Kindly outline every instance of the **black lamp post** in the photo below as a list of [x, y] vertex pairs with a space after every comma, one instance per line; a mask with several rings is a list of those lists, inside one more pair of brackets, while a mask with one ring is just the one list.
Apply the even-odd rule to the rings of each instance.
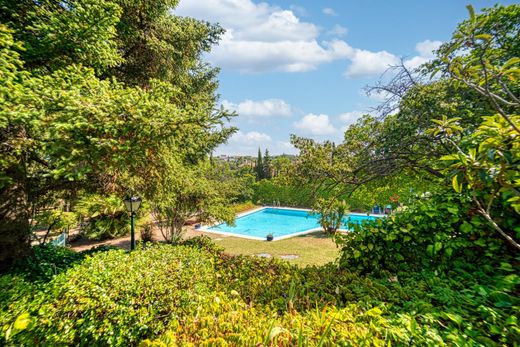
[[131, 250], [135, 250], [135, 225], [134, 221], [135, 219], [135, 215], [140, 206], [142, 199], [138, 197], [133, 196], [135, 197], [129, 197], [124, 200], [125, 205], [128, 212], [130, 212], [131, 216]]

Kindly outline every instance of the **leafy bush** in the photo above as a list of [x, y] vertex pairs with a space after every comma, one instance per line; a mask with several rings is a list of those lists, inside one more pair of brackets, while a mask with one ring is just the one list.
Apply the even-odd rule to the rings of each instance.
[[319, 220], [320, 224], [324, 231], [330, 234], [334, 234], [340, 229], [342, 222], [344, 216], [349, 213], [348, 211], [349, 207], [344, 200], [341, 201], [335, 198], [327, 200], [328, 199], [319, 198], [313, 208], [313, 212], [319, 216]]
[[253, 202], [260, 204], [265, 204], [269, 205], [278, 202], [283, 206], [306, 207], [311, 206], [313, 201], [311, 191], [305, 187], [288, 184], [276, 179], [268, 180], [265, 179], [255, 183], [253, 187], [254, 191], [253, 198]]
[[17, 261], [10, 270], [10, 274], [21, 276], [27, 281], [36, 282], [42, 281], [46, 282], [53, 278], [56, 275], [64, 271], [74, 264], [79, 262], [84, 259], [84, 254], [76, 252], [66, 247], [55, 246], [51, 244], [43, 244], [32, 248], [33, 251], [31, 256], [26, 257]]
[[117, 345], [124, 346], [137, 343], [141, 338], [162, 332], [167, 324], [174, 320], [183, 319], [188, 315], [195, 315], [201, 295], [207, 294], [214, 281], [212, 261], [203, 252], [187, 247], [158, 246], [130, 253], [121, 250], [117, 251], [100, 252], [91, 257], [87, 257], [84, 262], [55, 277], [51, 282], [42, 286], [31, 300], [11, 300], [7, 306], [8, 314], [2, 313], [3, 339], [9, 326], [24, 313], [30, 322], [27, 327], [10, 337], [13, 344], [38, 345]]
[[238, 203], [233, 205], [233, 209], [235, 213], [240, 213], [254, 208], [259, 207], [250, 201], [246, 201], [248, 202]]
[[362, 228], [353, 224], [354, 231], [337, 236], [336, 241], [342, 248], [340, 263], [346, 267], [364, 272], [399, 271], [421, 271], [425, 269], [434, 269], [449, 268], [453, 259], [464, 259], [468, 262], [483, 263], [496, 260], [497, 254], [501, 254], [502, 260], [507, 261], [509, 252], [504, 243], [487, 225], [481, 216], [476, 214], [469, 198], [449, 193], [424, 198], [401, 212], [387, 218], [364, 224]]
[[183, 241], [181, 246], [160, 245], [129, 253], [119, 250], [95, 253], [52, 279], [49, 283], [31, 283], [19, 276], [7, 275], [0, 278], [0, 340], [12, 345], [136, 345], [141, 341], [143, 346], [208, 345], [298, 345], [300, 340], [309, 345], [364, 345], [377, 343], [399, 345], [514, 345], [520, 336], [518, 322], [520, 278], [512, 265], [505, 263], [498, 268], [454, 262], [452, 269], [441, 272], [402, 272], [390, 277], [364, 276], [333, 264], [302, 269], [279, 260], [243, 256], [233, 257], [227, 255], [206, 236]]
[[442, 340], [437, 331], [416, 325], [413, 330], [406, 326], [414, 320], [408, 316], [397, 319], [390, 319], [384, 316], [384, 311], [377, 307], [365, 311], [355, 304], [342, 309], [327, 307], [303, 313], [294, 312], [277, 315], [257, 307], [251, 307], [236, 297], [235, 292], [230, 293], [217, 293], [201, 307], [200, 317], [191, 317], [183, 326], [174, 323], [164, 335], [155, 341], [146, 340], [142, 342], [142, 346], [171, 346], [186, 345], [209, 346], [305, 346], [337, 346], [382, 345], [393, 343], [407, 343], [412, 341], [421, 343], [442, 344]]

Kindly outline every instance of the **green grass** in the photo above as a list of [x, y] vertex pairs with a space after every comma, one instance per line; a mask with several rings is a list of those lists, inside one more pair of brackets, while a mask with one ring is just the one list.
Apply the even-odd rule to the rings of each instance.
[[339, 250], [331, 238], [322, 232], [318, 232], [273, 242], [252, 240], [241, 238], [220, 236], [221, 235], [198, 232], [190, 232], [188, 237], [204, 234], [210, 237], [218, 245], [224, 247], [226, 253], [234, 255], [242, 254], [247, 255], [269, 254], [275, 258], [279, 258], [283, 255], [297, 255], [298, 258], [286, 261], [299, 266], [314, 265], [321, 265], [335, 260], [339, 254]]

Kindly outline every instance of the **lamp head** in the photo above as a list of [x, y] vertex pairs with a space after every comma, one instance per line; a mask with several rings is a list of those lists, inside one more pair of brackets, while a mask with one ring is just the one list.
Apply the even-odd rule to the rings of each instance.
[[129, 197], [124, 200], [125, 206], [128, 212], [135, 213], [139, 208], [142, 200], [138, 197], [132, 196], [133, 197]]

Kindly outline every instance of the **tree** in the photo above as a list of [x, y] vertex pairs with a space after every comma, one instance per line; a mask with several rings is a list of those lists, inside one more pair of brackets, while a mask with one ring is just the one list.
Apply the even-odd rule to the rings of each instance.
[[317, 214], [319, 217], [320, 224], [325, 232], [332, 235], [336, 234], [340, 228], [343, 221], [343, 217], [348, 213], [349, 206], [347, 204], [344, 200], [340, 200], [333, 198], [328, 200], [321, 198], [314, 204], [313, 213]]
[[266, 177], [264, 177], [264, 165], [262, 159], [262, 154], [260, 148], [258, 150], [258, 154], [256, 162], [255, 170], [256, 172], [256, 180], [259, 181]]
[[273, 176], [272, 175], [271, 158], [269, 154], [269, 152], [266, 148], [265, 153], [263, 159], [262, 167], [263, 171], [263, 178], [268, 179], [269, 179]]
[[476, 205], [476, 210], [507, 243], [518, 251], [520, 250], [519, 231], [517, 226], [520, 222], [520, 104], [518, 80], [520, 76], [520, 46], [517, 41], [510, 38], [520, 36], [520, 6], [516, 5], [508, 7], [498, 6], [477, 16], [469, 5], [470, 19], [462, 23], [454, 34], [453, 39], [443, 45], [440, 50], [440, 59], [436, 62], [437, 72], [441, 72], [457, 84], [461, 84], [473, 90], [490, 103], [494, 110], [489, 112], [475, 132], [467, 133], [461, 125], [459, 117], [451, 118], [444, 116], [440, 119], [434, 121], [436, 125], [430, 132], [441, 140], [453, 152], [441, 158], [445, 164], [445, 171], [450, 178], [453, 188], [459, 193], [469, 194]]
[[184, 226], [189, 219], [194, 218], [200, 223], [223, 221], [231, 223], [234, 219], [234, 210], [230, 204], [237, 191], [225, 183], [211, 178], [211, 172], [212, 168], [209, 162], [201, 163], [195, 167], [188, 168], [172, 160], [170, 164], [170, 170], [173, 174], [164, 176], [161, 183], [160, 195], [155, 199], [152, 208], [154, 217], [166, 242], [175, 243], [180, 241], [184, 232]]
[[[0, 49], [2, 82], [0, 113], [0, 207], [0, 253], [2, 266], [29, 250], [29, 219], [33, 217], [34, 207], [42, 205], [42, 199], [73, 198], [78, 193], [114, 194], [120, 197], [130, 192], [138, 193], [150, 201], [159, 195], [160, 181], [168, 168], [168, 163], [173, 156], [179, 164], [189, 166], [204, 160], [217, 145], [225, 141], [235, 129], [224, 127], [224, 121], [231, 115], [216, 107], [216, 71], [202, 62], [201, 55], [217, 38], [221, 30], [208, 24], [190, 19], [179, 19], [172, 15], [169, 6], [177, 3], [170, 1], [50, 1], [23, 2], [14, 6], [0, 5], [0, 15], [13, 30], [2, 25], [0, 29]], [[128, 56], [123, 58], [121, 46], [146, 32], [151, 33], [146, 39], [147, 45], [138, 52], [152, 51], [157, 58], [146, 62], [146, 77], [127, 67], [131, 64], [137, 69], [139, 63]], [[193, 39], [187, 41], [175, 39], [176, 60], [163, 65], [169, 52], [158, 48], [169, 46], [172, 30]], [[158, 31], [150, 32], [147, 26], [151, 26]], [[133, 13], [130, 7], [139, 9]]]
[[518, 241], [519, 207], [520, 198], [517, 174], [520, 170], [517, 156], [519, 131], [518, 118], [520, 107], [519, 96], [520, 46], [516, 38], [520, 36], [520, 5], [512, 5], [507, 7], [497, 6], [477, 15], [470, 6], [470, 19], [460, 24], [450, 40], [437, 51], [437, 59], [415, 71], [408, 71], [404, 66], [388, 86], [378, 85], [375, 90], [385, 91], [393, 97], [383, 110], [398, 110], [392, 114], [385, 112], [379, 117], [365, 116], [346, 131], [344, 141], [338, 145], [330, 142], [321, 143], [293, 136], [292, 141], [301, 153], [295, 167], [303, 181], [312, 183], [318, 189], [326, 189], [338, 195], [354, 192], [360, 186], [396, 175], [405, 175], [410, 171], [420, 175], [427, 174], [439, 190], [452, 187], [466, 198], [471, 198], [476, 207], [468, 213], [481, 215], [503, 240], [516, 250], [520, 248]]

